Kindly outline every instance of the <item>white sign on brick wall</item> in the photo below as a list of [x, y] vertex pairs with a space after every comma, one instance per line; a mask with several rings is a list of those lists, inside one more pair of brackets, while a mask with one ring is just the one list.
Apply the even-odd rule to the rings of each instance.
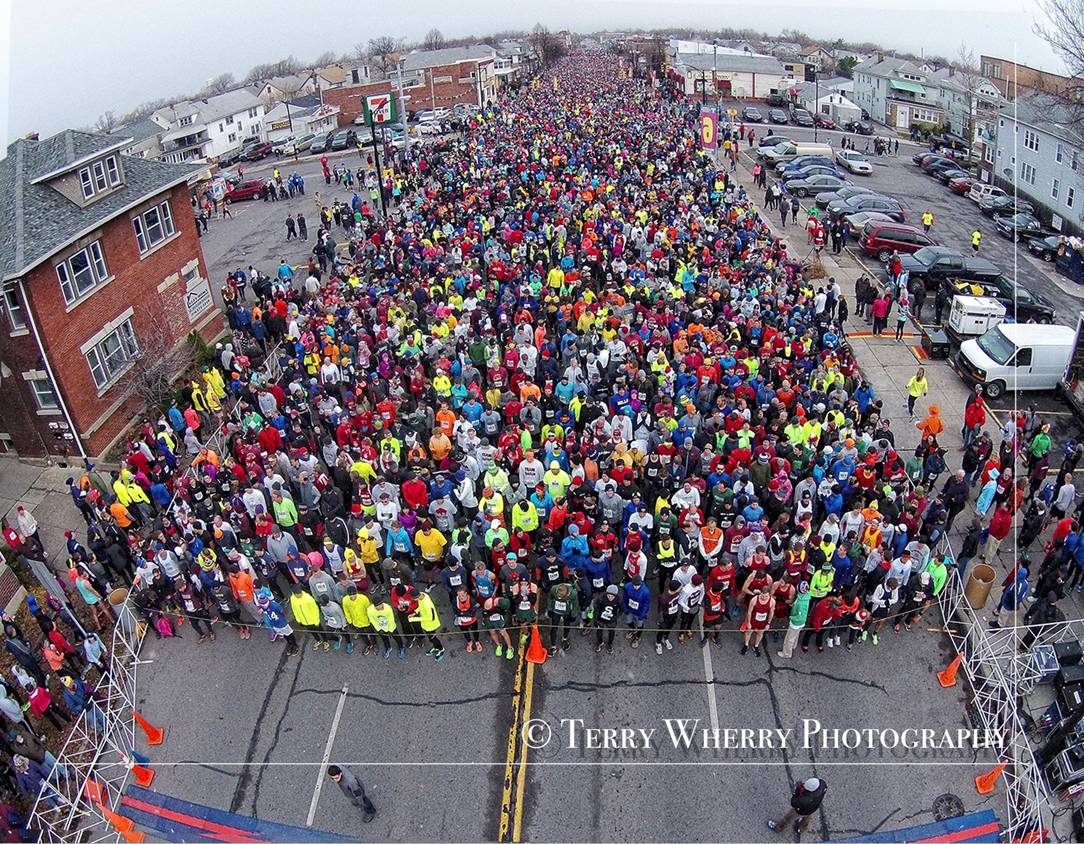
[[198, 270], [193, 270], [186, 274], [185, 305], [189, 321], [194, 323], [200, 315], [204, 313], [214, 305], [208, 280], [199, 276]]

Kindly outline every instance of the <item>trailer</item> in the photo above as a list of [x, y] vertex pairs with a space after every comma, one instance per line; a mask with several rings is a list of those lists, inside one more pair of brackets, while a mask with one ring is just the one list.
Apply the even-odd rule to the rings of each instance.
[[1070, 406], [1079, 418], [1084, 419], [1084, 373], [1084, 310], [1078, 316], [1078, 320], [1073, 350], [1062, 381], [1058, 385], [1057, 392]]
[[958, 294], [954, 296], [951, 303], [948, 322], [943, 326], [922, 326], [921, 346], [930, 359], [947, 359], [954, 348], [958, 348], [962, 342], [982, 335], [1006, 319], [1006, 307], [993, 298]]

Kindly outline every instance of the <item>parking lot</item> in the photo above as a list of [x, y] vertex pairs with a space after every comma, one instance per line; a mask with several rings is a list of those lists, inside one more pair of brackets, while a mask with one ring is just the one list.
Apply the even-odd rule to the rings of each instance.
[[[982, 233], [981, 256], [995, 264], [1008, 276], [1016, 278], [1021, 285], [1049, 300], [1057, 308], [1056, 322], [1073, 327], [1077, 325], [1077, 316], [1084, 307], [1084, 288], [1057, 274], [1052, 267], [1033, 257], [1023, 245], [1018, 246], [997, 232], [992, 219], [981, 214], [976, 204], [965, 197], [956, 195], [938, 181], [922, 172], [911, 160], [912, 155], [926, 147], [901, 139], [898, 155], [877, 156], [873, 152], [873, 138], [839, 131], [763, 123], [755, 126], [757, 137], [763, 137], [769, 128], [778, 136], [798, 140], [827, 142], [838, 149], [843, 136], [853, 140], [858, 150], [867, 152], [874, 171], [870, 176], [845, 175], [848, 180], [898, 199], [906, 212], [906, 222], [918, 226], [922, 212], [928, 209], [933, 212], [935, 220], [931, 233], [941, 244], [969, 253], [972, 233], [976, 228]], [[860, 260], [871, 269], [880, 269], [879, 261], [861, 256]], [[876, 133], [884, 137], [885, 129], [874, 126]], [[852, 241], [852, 250], [856, 256], [860, 254]], [[768, 111], [758, 104], [763, 114]]]

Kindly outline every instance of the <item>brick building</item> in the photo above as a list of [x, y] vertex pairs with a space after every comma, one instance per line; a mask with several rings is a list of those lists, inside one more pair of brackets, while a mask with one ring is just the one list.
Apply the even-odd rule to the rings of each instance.
[[36, 458], [47, 456], [95, 456], [107, 451], [141, 411], [143, 400], [132, 391], [133, 373], [180, 344], [195, 330], [208, 341], [221, 331], [221, 315], [213, 300], [186, 185], [193, 167], [123, 156], [130, 139], [68, 130], [45, 140], [21, 139], [11, 144], [0, 166], [0, 208], [5, 236], [0, 244], [0, 270], [4, 302], [0, 335], [0, 382], [5, 400], [0, 404], [0, 451]]
[[1067, 77], [1016, 63], [1011, 60], [983, 55], [980, 58], [980, 74], [996, 86], [1001, 94], [1009, 100], [1015, 100], [1019, 91], [1044, 91], [1048, 93], [1058, 93], [1072, 86], [1074, 81]]
[[471, 104], [483, 107], [496, 100], [499, 82], [495, 64], [498, 51], [486, 45], [411, 52], [403, 57], [398, 68], [390, 72], [390, 78], [369, 84], [349, 85], [324, 90], [321, 95], [324, 102], [339, 106], [339, 126], [350, 125], [364, 110], [365, 96], [398, 92], [398, 73], [402, 73], [403, 92], [407, 99], [407, 110], [411, 112], [439, 108], [449, 109], [458, 104]]

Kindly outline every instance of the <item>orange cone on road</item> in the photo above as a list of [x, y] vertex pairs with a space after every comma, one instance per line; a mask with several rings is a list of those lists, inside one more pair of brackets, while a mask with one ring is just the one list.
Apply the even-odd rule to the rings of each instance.
[[127, 844], [143, 844], [146, 839], [145, 833], [138, 831], [132, 831], [128, 832], [121, 832], [121, 834]]
[[122, 834], [131, 833], [135, 828], [135, 823], [130, 819], [114, 812], [102, 805], [100, 809], [113, 826], [116, 831]]
[[149, 787], [155, 777], [155, 773], [151, 768], [136, 764], [131, 767], [134, 780], [140, 787]]
[[89, 778], [84, 786], [84, 796], [92, 802], [99, 805], [103, 802], [103, 794], [101, 784], [93, 778]]
[[956, 685], [956, 677], [960, 666], [962, 662], [962, 654], [958, 654], [943, 671], [937, 673], [937, 677], [940, 684], [943, 688], [948, 688]]
[[138, 713], [138, 711], [133, 710], [134, 718], [146, 735], [147, 743], [152, 746], [162, 744], [164, 736], [164, 730], [151, 724]]
[[990, 771], [975, 778], [975, 782], [977, 791], [980, 795], [986, 795], [991, 793], [995, 790], [996, 782], [1007, 765], [1003, 763], [998, 765]]
[[526, 654], [526, 661], [537, 664], [544, 664], [547, 657], [547, 651], [542, 644], [537, 624], [532, 627], [530, 642]]

